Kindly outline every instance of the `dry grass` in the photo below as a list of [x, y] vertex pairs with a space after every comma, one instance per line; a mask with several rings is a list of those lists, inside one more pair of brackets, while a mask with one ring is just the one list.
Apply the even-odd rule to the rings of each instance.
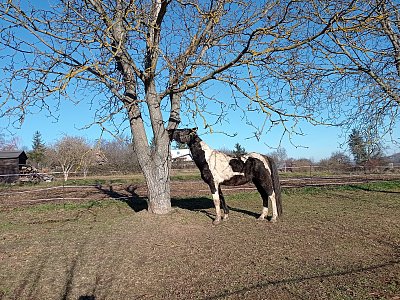
[[400, 221], [400, 187], [398, 182], [391, 185], [360, 186], [344, 189], [300, 189], [284, 193], [284, 217], [277, 223], [259, 222], [254, 219], [260, 210], [261, 202], [257, 193], [242, 193], [226, 197], [232, 211], [230, 220], [217, 227], [211, 226], [212, 202], [208, 197], [174, 200], [175, 211], [166, 216], [149, 215], [145, 210], [135, 212], [126, 203], [110, 200], [65, 204], [43, 204], [0, 211], [0, 299], [268, 299], [400, 299]]

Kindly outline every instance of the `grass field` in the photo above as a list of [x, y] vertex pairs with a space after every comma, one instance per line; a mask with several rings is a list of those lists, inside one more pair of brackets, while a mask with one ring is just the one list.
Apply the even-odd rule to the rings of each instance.
[[230, 220], [217, 227], [210, 225], [214, 213], [212, 201], [208, 196], [173, 200], [174, 212], [165, 216], [150, 215], [145, 210], [135, 211], [125, 202], [110, 200], [57, 204], [42, 204], [4, 209], [0, 209], [0, 299], [235, 299], [400, 299], [400, 181], [332, 188], [307, 188], [286, 190], [283, 195], [284, 215], [276, 224], [255, 220], [261, 209], [259, 195], [253, 192], [230, 195], [226, 197], [232, 212]]

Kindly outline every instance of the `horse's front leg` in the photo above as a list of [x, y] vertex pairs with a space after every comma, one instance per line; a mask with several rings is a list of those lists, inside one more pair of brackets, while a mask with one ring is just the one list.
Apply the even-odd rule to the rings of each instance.
[[224, 214], [222, 218], [224, 221], [228, 220], [229, 216], [229, 207], [227, 205], [224, 197], [220, 186], [218, 186], [218, 191], [221, 205], [224, 212]]
[[213, 225], [217, 225], [220, 224], [221, 220], [221, 216], [220, 201], [218, 190], [212, 194], [212, 195], [215, 208], [216, 212], [216, 216], [213, 222]]

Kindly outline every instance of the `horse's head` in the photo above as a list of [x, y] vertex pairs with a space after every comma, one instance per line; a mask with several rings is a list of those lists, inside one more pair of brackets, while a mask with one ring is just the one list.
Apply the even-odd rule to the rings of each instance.
[[180, 143], [189, 144], [197, 135], [197, 128], [193, 128], [193, 129], [174, 129], [171, 135], [171, 139], [176, 141]]

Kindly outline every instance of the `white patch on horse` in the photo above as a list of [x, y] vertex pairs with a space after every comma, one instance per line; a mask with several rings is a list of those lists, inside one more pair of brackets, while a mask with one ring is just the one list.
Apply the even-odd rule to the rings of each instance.
[[202, 140], [200, 143], [202, 149], [205, 153], [205, 158], [208, 164], [210, 170], [213, 176], [214, 181], [218, 184], [230, 179], [231, 178], [236, 175], [244, 176], [244, 173], [240, 172], [234, 172], [231, 167], [229, 163], [232, 158], [218, 151], [212, 149], [205, 143]]
[[270, 197], [269, 195], [269, 199], [271, 200], [272, 211], [272, 215], [271, 222], [276, 222], [278, 214], [277, 212], [277, 208], [275, 192], [274, 191]]
[[212, 196], [215, 207], [216, 213], [216, 217], [213, 223], [215, 224], [215, 225], [219, 223], [221, 219], [220, 201], [220, 200], [218, 191], [216, 191]]
[[265, 218], [268, 214], [268, 207], [263, 207], [262, 212], [259, 218], [259, 220], [264, 220]]

